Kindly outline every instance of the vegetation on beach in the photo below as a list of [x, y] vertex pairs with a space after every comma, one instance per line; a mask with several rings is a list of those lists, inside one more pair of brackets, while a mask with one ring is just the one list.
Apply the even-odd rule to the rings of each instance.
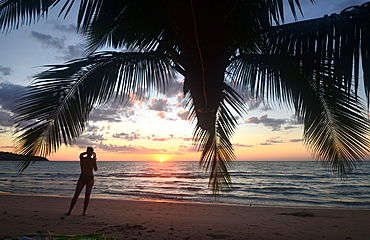
[[21, 161], [25, 160], [36, 161], [48, 161], [48, 159], [44, 157], [36, 156], [29, 156], [27, 157], [23, 155], [6, 152], [0, 152], [0, 161]]
[[[113, 99], [124, 104], [133, 96], [141, 98], [147, 89], [154, 93], [160, 89], [165, 90], [177, 73], [184, 77], [184, 94], [188, 100], [189, 118], [195, 121], [194, 142], [201, 154], [200, 163], [210, 174], [210, 186], [216, 191], [230, 186], [231, 180], [228, 171], [229, 163], [236, 158], [231, 140], [238, 124], [237, 119], [246, 113], [247, 107], [239, 92], [248, 91], [253, 98], [260, 98], [285, 104], [292, 108], [303, 127], [303, 142], [315, 157], [340, 172], [349, 171], [369, 153], [369, 124], [366, 113], [366, 106], [360, 96], [364, 95], [369, 104], [370, 80], [370, 33], [370, 3], [344, 9], [341, 13], [310, 20], [283, 25], [284, 19], [284, 9], [283, 0], [222, 0], [187, 1], [179, 0], [106, 0], [63, 1], [55, 0], [3, 0], [0, 5], [0, 29], [4, 31], [13, 30], [47, 16], [48, 11], [56, 5], [61, 5], [60, 15], [69, 15], [73, 7], [79, 3], [77, 21], [78, 31], [85, 36], [87, 57], [56, 65], [49, 65], [50, 69], [37, 75], [34, 82], [16, 103], [14, 121], [18, 129], [15, 147], [19, 153], [31, 156], [46, 156], [56, 151], [63, 144], [70, 145], [83, 131], [92, 109]], [[288, 0], [288, 4], [294, 17], [302, 11], [299, 1]], [[98, 51], [104, 47], [112, 47], [119, 51]], [[359, 92], [363, 87], [365, 94]]]

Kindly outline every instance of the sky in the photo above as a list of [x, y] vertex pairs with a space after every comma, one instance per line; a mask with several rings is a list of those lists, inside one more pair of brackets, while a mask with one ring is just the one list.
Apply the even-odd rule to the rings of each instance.
[[[182, 95], [182, 77], [179, 75], [178, 81], [169, 87], [166, 93], [160, 93], [140, 101], [133, 101], [124, 106], [111, 103], [100, 107], [91, 112], [86, 130], [76, 141], [73, 146], [63, 146], [47, 159], [61, 161], [65, 160], [72, 161], [78, 160], [79, 153], [85, 150], [88, 145], [94, 147], [99, 161], [123, 160], [127, 161], [136, 160], [159, 160], [160, 158], [173, 161], [182, 160], [199, 160], [200, 155], [193, 146], [192, 139], [194, 124], [187, 119], [187, 114]], [[42, 66], [50, 64], [58, 64], [84, 56], [83, 39], [76, 31], [75, 15], [71, 14], [65, 19], [57, 17], [59, 11], [53, 10], [49, 14], [47, 19], [42, 19], [38, 22], [29, 26], [23, 26], [16, 30], [0, 33], [0, 151], [11, 152], [14, 141], [14, 129], [9, 120], [12, 115], [10, 108], [16, 93], [31, 83], [34, 75], [48, 69]], [[293, 111], [262, 100], [248, 101], [248, 112], [243, 119], [238, 120], [239, 125], [237, 131], [232, 140], [238, 160], [314, 160], [302, 142], [302, 126], [293, 118]], [[299, 20], [321, 17], [326, 14], [337, 13], [349, 6], [358, 5], [367, 2], [359, 0], [316, 0], [314, 5], [308, 0], [301, 0], [304, 17], [299, 16]], [[292, 18], [288, 8], [286, 8], [286, 21], [291, 22]]]

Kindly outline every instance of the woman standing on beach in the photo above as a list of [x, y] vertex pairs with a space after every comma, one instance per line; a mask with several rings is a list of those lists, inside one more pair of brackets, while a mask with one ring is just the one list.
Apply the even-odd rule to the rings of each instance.
[[71, 212], [74, 207], [81, 192], [86, 184], [86, 188], [84, 204], [83, 215], [87, 215], [86, 211], [88, 206], [91, 193], [94, 182], [94, 179], [93, 170], [97, 171], [98, 169], [96, 161], [96, 155], [92, 147], [87, 147], [87, 148], [86, 152], [81, 153], [79, 157], [80, 161], [81, 173], [77, 183], [75, 193], [71, 201], [70, 207], [68, 212], [64, 215], [70, 215]]

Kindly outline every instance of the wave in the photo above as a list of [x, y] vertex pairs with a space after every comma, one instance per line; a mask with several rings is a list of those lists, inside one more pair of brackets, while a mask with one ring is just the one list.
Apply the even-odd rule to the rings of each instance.
[[[331, 172], [319, 167], [313, 162], [235, 162], [230, 170], [233, 183], [229, 192], [223, 193], [215, 200], [212, 190], [208, 188], [208, 175], [199, 169], [197, 163], [191, 162], [170, 162], [166, 163], [146, 162], [100, 162], [92, 197], [109, 197], [182, 201], [211, 202], [219, 202], [243, 204], [285, 206], [338, 207], [370, 208], [370, 166], [370, 162], [366, 162], [355, 169], [352, 175], [344, 178], [337, 177]], [[69, 196], [73, 195], [74, 190], [79, 174], [79, 167], [78, 162], [41, 162], [33, 165], [22, 174], [18, 174], [17, 169], [0, 162], [1, 172], [0, 179], [0, 192]]]

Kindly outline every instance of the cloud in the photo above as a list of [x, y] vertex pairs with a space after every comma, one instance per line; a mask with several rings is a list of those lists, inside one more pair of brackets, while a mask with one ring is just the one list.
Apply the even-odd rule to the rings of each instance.
[[13, 115], [11, 110], [14, 103], [19, 96], [22, 91], [24, 91], [25, 87], [23, 86], [10, 83], [6, 82], [2, 82], [1, 84], [0, 82], [0, 122], [1, 133], [10, 132], [10, 128], [8, 128], [12, 126], [10, 119]]
[[288, 125], [284, 127], [284, 130], [288, 130], [298, 128], [302, 126], [303, 124], [303, 119], [297, 118], [297, 116], [296, 115], [292, 115], [290, 119], [288, 120], [286, 120], [286, 122]]
[[[148, 148], [143, 146], [133, 145], [126, 145], [106, 144], [102, 141], [106, 140], [104, 136], [97, 134], [84, 134], [76, 141], [75, 145], [81, 148], [86, 148], [86, 146], [91, 146], [99, 149], [106, 152], [111, 152], [119, 154], [172, 154], [179, 155], [191, 152], [194, 153], [195, 149], [193, 145], [180, 145], [178, 149], [173, 151], [165, 148]], [[150, 136], [143, 136], [139, 134], [139, 130], [129, 133], [124, 132], [113, 134], [113, 138], [117, 138], [122, 139], [128, 141], [132, 141], [141, 139], [145, 139], [153, 141], [162, 142], [179, 139], [187, 141], [192, 140], [184, 137], [176, 137], [172, 134], [170, 134], [166, 137], [161, 138], [153, 134]], [[93, 129], [95, 130], [98, 128], [94, 127]]]
[[175, 139], [179, 139], [177, 138], [175, 138], [173, 134], [170, 134], [169, 137], [165, 138], [159, 138], [154, 136], [152, 139], [152, 141], [157, 141], [162, 142], [171, 140]]
[[105, 140], [108, 140], [102, 134], [98, 134], [92, 133], [94, 134], [82, 134], [76, 141], [74, 145], [76, 145], [80, 148], [85, 148], [88, 146], [95, 146], [101, 142]]
[[177, 104], [175, 104], [172, 106], [179, 108], [183, 108], [184, 110], [187, 106], [187, 99], [188, 101], [187, 96], [186, 98], [183, 94], [179, 94], [178, 96], [177, 94], [176, 101], [177, 99]]
[[99, 131], [100, 129], [100, 127], [95, 125], [88, 125], [86, 129], [86, 132], [95, 132], [95, 133]]
[[135, 132], [127, 133], [123, 132], [121, 133], [117, 133], [113, 134], [113, 138], [117, 138], [129, 141], [139, 140], [140, 139], [144, 139], [154, 141], [161, 142], [179, 139], [184, 140], [186, 140], [182, 137], [175, 137], [174, 134], [169, 134], [168, 137], [157, 137], [157, 136], [153, 134], [150, 136], [143, 136], [139, 133], [139, 129]]
[[129, 119], [131, 117], [135, 116], [135, 114], [136, 110], [130, 106], [133, 106], [133, 102], [129, 101], [125, 102], [123, 105], [118, 102], [111, 101], [107, 103], [102, 105], [90, 112], [89, 119], [90, 122], [97, 122], [101, 121], [110, 122], [114, 123], [121, 122], [123, 118]]
[[11, 120], [10, 122], [11, 114], [9, 112], [1, 111], [0, 109], [0, 126], [9, 127], [13, 126], [12, 125]]
[[[131, 102], [129, 95], [124, 95], [122, 98], [127, 100], [123, 102], [117, 101], [113, 99], [106, 103], [99, 106], [91, 111], [89, 115], [89, 121], [92, 122], [97, 122], [102, 121], [115, 123], [120, 122], [121, 122], [124, 117], [126, 120], [136, 116], [137, 109], [133, 108], [134, 104], [135, 104], [133, 100]], [[134, 121], [133, 119], [130, 120]]]
[[63, 49], [65, 45], [65, 41], [62, 39], [54, 37], [48, 34], [44, 34], [39, 32], [33, 31], [31, 31], [31, 36], [44, 45], [48, 47], [54, 48], [57, 49]]
[[6, 76], [10, 75], [12, 71], [11, 68], [7, 67], [2, 67], [4, 66], [0, 65], [0, 79], [2, 78], [1, 76]]
[[105, 109], [102, 108], [96, 109], [91, 112], [89, 116], [89, 121], [96, 122], [100, 121], [113, 122], [122, 122], [120, 114], [118, 113], [118, 109], [110, 108], [109, 107]]
[[82, 137], [81, 139], [81, 137], [77, 139], [74, 144], [71, 144], [77, 146], [82, 149], [83, 149], [89, 146], [95, 146], [96, 143], [88, 139], [86, 139]]
[[[89, 121], [92, 122], [104, 121], [107, 122], [121, 122], [123, 117], [125, 118], [129, 118], [135, 115], [135, 110], [130, 107], [133, 103], [129, 102], [123, 107], [117, 103], [110, 102], [99, 108], [94, 110], [90, 113], [89, 117]], [[6, 118], [12, 114], [11, 107], [22, 92], [24, 92], [26, 87], [6, 82], [2, 82], [0, 85], [0, 111], [2, 119], [0, 123], [0, 126], [9, 126], [8, 120], [5, 122]], [[88, 127], [87, 131], [93, 131], [92, 127]], [[98, 129], [94, 129], [95, 132]]]
[[74, 59], [80, 58], [83, 56], [84, 48], [83, 44], [79, 43], [75, 45], [70, 45], [66, 47], [62, 50], [62, 53], [65, 54], [61, 57], [57, 57], [57, 59], [60, 59], [66, 61]]
[[167, 141], [170, 139], [168, 138], [153, 138], [152, 141], [156, 141], [161, 142]]
[[182, 120], [188, 120], [189, 111], [180, 110], [177, 114], [178, 117]]
[[168, 98], [174, 97], [180, 94], [182, 94], [183, 82], [175, 81], [171, 81], [171, 83], [164, 89], [159, 89], [159, 92], [163, 94]]
[[91, 112], [89, 116], [89, 120], [93, 122], [103, 121], [110, 122], [122, 122], [122, 118], [129, 118], [135, 115], [135, 110], [129, 106], [133, 106], [133, 102], [128, 102], [122, 105], [117, 102], [111, 101], [107, 103], [106, 103], [95, 109]]
[[272, 131], [278, 131], [280, 130], [282, 125], [286, 123], [287, 123], [287, 121], [283, 119], [280, 119], [268, 118], [268, 115], [264, 115], [258, 118], [256, 117], [254, 117], [249, 118], [245, 121], [248, 123], [257, 124], [261, 124], [272, 129]]
[[259, 100], [252, 100], [254, 99], [251, 100], [247, 102], [249, 112], [250, 111], [255, 110], [259, 108], [259, 107], [262, 102], [262, 101], [258, 99]]
[[248, 147], [254, 147], [254, 145], [248, 145], [236, 143], [232, 145], [235, 147], [245, 147], [243, 148]]
[[123, 133], [119, 133], [113, 134], [113, 138], [117, 138], [122, 139], [129, 141], [131, 141], [135, 140], [140, 139], [142, 138], [140, 134], [136, 132], [127, 133], [121, 132]]
[[136, 99], [137, 101], [141, 101], [143, 105], [143, 102], [148, 100], [147, 95], [151, 93], [147, 88], [139, 87], [139, 85], [136, 89], [136, 92], [132, 92], [130, 96], [132, 99]]
[[278, 143], [283, 143], [283, 141], [279, 139], [281, 137], [273, 137], [271, 138], [270, 138], [264, 141], [266, 142], [263, 143], [258, 144], [260, 145], [270, 145]]
[[232, 82], [229, 82], [229, 84], [242, 98], [248, 107], [248, 111], [257, 110], [266, 111], [270, 111], [271, 109], [270, 105], [263, 100], [262, 98], [258, 97], [253, 97], [251, 94], [249, 89], [245, 87], [240, 87], [236, 85]]
[[294, 129], [298, 127], [296, 126], [288, 125], [290, 126], [286, 126], [285, 125], [284, 130]]
[[2, 82], [1, 84], [0, 82], [0, 105], [2, 110], [10, 110], [11, 108], [11, 106], [14, 102], [20, 95], [25, 89], [25, 87], [23, 86], [10, 83], [6, 82]]
[[258, 110], [265, 111], [270, 111], [271, 109], [270, 105], [264, 101], [260, 98], [254, 99], [256, 98], [250, 98], [246, 100], [246, 102], [248, 106], [248, 110], [250, 111], [260, 109]]
[[185, 137], [181, 138], [183, 141], [192, 141], [194, 139], [192, 138]]
[[56, 59], [60, 59], [64, 61], [72, 60], [73, 59], [79, 58], [83, 57], [84, 45], [80, 43], [78, 43], [74, 45], [66, 45], [66, 43], [65, 39], [57, 38], [59, 37], [54, 37], [49, 34], [44, 34], [39, 32], [33, 31], [31, 31], [31, 36], [37, 40], [39, 42], [45, 46], [59, 50], [61, 54], [64, 54], [61, 56], [56, 56]]
[[92, 133], [94, 134], [85, 134], [81, 135], [81, 139], [82, 138], [88, 139], [95, 142], [98, 141], [102, 141], [107, 139], [101, 134], [97, 135], [99, 134]]
[[271, 143], [267, 142], [263, 143], [258, 144], [260, 145], [273, 145]]
[[169, 110], [168, 106], [169, 104], [168, 100], [163, 98], [159, 98], [161, 99], [151, 99], [151, 104], [147, 105], [147, 106], [149, 110], [160, 111], [168, 112]]
[[[3, 133], [5, 128], [9, 132], [11, 131], [10, 127], [12, 127], [14, 123], [9, 120], [13, 117], [13, 113], [12, 111], [17, 100], [25, 89], [25, 87], [24, 86], [3, 82], [4, 83], [0, 83], [0, 126], [3, 126]], [[36, 120], [24, 120], [16, 127], [20, 128], [37, 123], [36, 122]]]
[[264, 102], [262, 107], [259, 109], [262, 111], [271, 111], [272, 109], [269, 104]]
[[112, 152], [120, 154], [165, 154], [169, 152], [167, 150], [162, 148], [163, 149], [148, 148], [140, 146], [124, 145], [103, 144], [97, 144], [95, 146], [104, 151], [108, 152]]
[[112, 135], [113, 138], [117, 138], [122, 139], [127, 141], [131, 141], [143, 139], [148, 140], [159, 142], [163, 142], [167, 141], [176, 140], [190, 141], [192, 140], [191, 138], [181, 137], [177, 137], [173, 134], [169, 134], [168, 137], [159, 137], [153, 134], [149, 136], [142, 136], [139, 132], [139, 130], [135, 131], [137, 132], [126, 133], [124, 132], [120, 133], [116, 133]]
[[[13, 146], [0, 146], [0, 149], [13, 149]], [[1, 130], [0, 128], [0, 132], [1, 134]]]
[[159, 112], [157, 112], [156, 116], [160, 117], [161, 119], [165, 119], [166, 116], [165, 112], [161, 111]]
[[62, 24], [57, 23], [55, 24], [54, 25], [54, 29], [58, 30], [58, 31], [70, 33], [75, 33], [76, 35], [77, 31], [77, 28], [75, 24], [64, 25]]
[[298, 142], [302, 142], [304, 140], [302, 139], [290, 139], [289, 142], [294, 143]]
[[191, 145], [180, 145], [175, 153], [176, 155], [180, 155], [190, 153], [195, 153], [196, 151], [196, 150], [195, 146]]

